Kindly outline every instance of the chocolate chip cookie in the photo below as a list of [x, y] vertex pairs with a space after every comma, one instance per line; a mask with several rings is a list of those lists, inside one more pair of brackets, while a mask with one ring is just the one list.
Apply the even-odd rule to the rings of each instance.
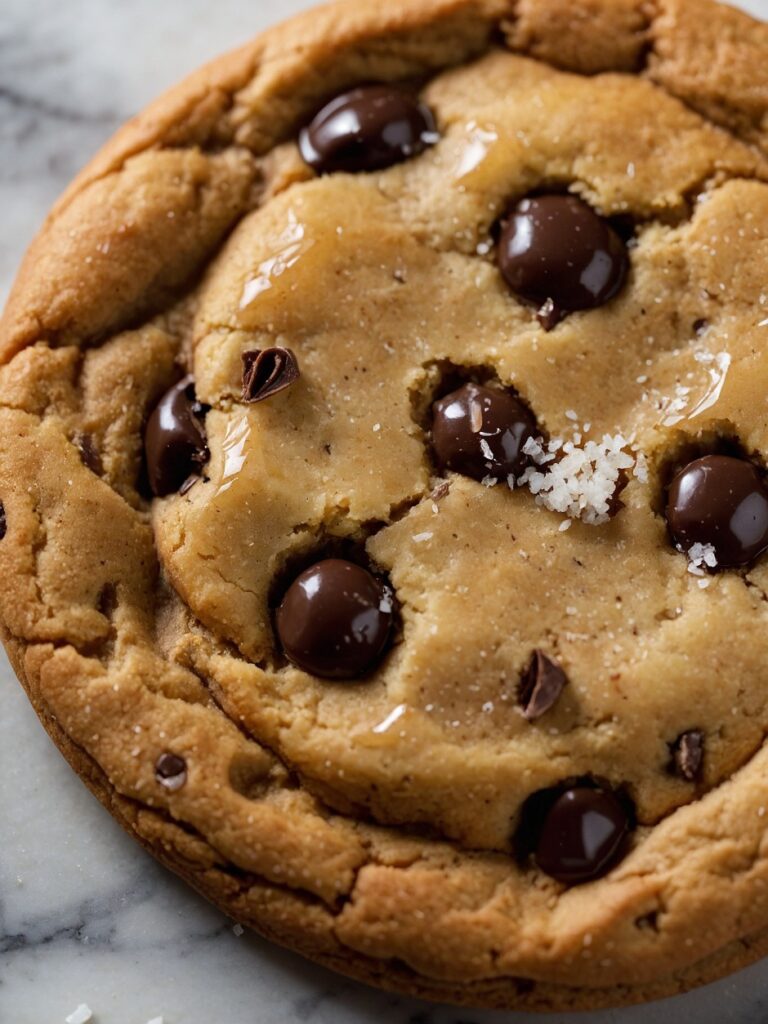
[[106, 806], [150, 851], [240, 922], [335, 969], [386, 987], [457, 1003], [541, 1010], [615, 1005], [673, 994], [736, 969], [768, 951], [767, 751], [768, 393], [768, 28], [708, 0], [347, 0], [279, 27], [192, 77], [121, 131], [62, 196], [26, 258], [0, 326], [0, 612], [3, 639], [33, 705], [62, 752]]

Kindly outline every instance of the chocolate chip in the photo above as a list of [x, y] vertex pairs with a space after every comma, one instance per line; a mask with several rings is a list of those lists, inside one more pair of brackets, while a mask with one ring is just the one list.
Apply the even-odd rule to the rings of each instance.
[[300, 134], [299, 143], [301, 154], [306, 163], [322, 174], [337, 172], [361, 172], [379, 170], [418, 155], [436, 140], [436, 125], [431, 111], [412, 96], [393, 86], [384, 84], [359, 87], [342, 94], [326, 105]]
[[276, 615], [277, 633], [284, 651], [289, 660], [310, 674], [331, 679], [350, 679], [362, 676], [373, 670], [383, 655], [391, 637], [394, 619], [394, 598], [390, 589], [366, 569], [343, 559], [327, 559], [317, 563], [298, 576], [288, 589]]
[[296, 356], [289, 348], [274, 347], [262, 350], [245, 351], [242, 356], [243, 366], [243, 377], [242, 396], [244, 401], [248, 403], [260, 402], [289, 387], [299, 379], [300, 371]]
[[748, 460], [731, 456], [711, 455], [693, 461], [676, 476], [669, 487], [666, 517], [672, 541], [679, 550], [690, 553], [694, 545], [712, 546], [718, 568], [737, 567], [751, 562], [768, 548], [768, 490], [757, 467]]
[[0, 540], [4, 539], [6, 535], [7, 531], [7, 524], [6, 513], [4, 505], [1, 501], [0, 504]]
[[199, 472], [201, 466], [208, 462], [209, 455], [204, 428], [201, 422], [207, 410], [195, 397], [194, 382], [190, 375], [173, 386], [160, 401], [150, 417], [145, 432], [145, 451], [149, 482], [153, 492], [159, 498], [178, 491], [190, 475]]
[[184, 785], [187, 779], [187, 765], [185, 759], [172, 753], [163, 753], [157, 760], [155, 767], [155, 776], [158, 782], [165, 788], [171, 791], [176, 791]]
[[676, 773], [689, 782], [695, 782], [699, 776], [702, 767], [704, 754], [704, 733], [699, 730], [689, 730], [679, 736], [672, 746], [673, 765]]
[[568, 678], [560, 666], [539, 649], [533, 652], [530, 662], [521, 679], [518, 691], [518, 698], [524, 716], [529, 722], [539, 718], [554, 706], [568, 682]]
[[535, 849], [535, 860], [543, 872], [566, 885], [582, 884], [605, 875], [621, 856], [630, 828], [629, 816], [621, 801], [608, 789], [582, 785], [566, 789], [550, 805], [541, 825]]
[[523, 403], [507, 392], [469, 382], [433, 405], [432, 443], [439, 468], [444, 471], [449, 469], [480, 481], [490, 478], [496, 481], [521, 473], [529, 461], [523, 450], [526, 442], [537, 433], [535, 418]]
[[103, 472], [103, 465], [101, 457], [91, 434], [85, 433], [75, 435], [75, 443], [79, 451], [82, 463], [97, 476], [101, 476]]
[[539, 318], [546, 330], [551, 330], [567, 313], [601, 306], [615, 296], [624, 283], [630, 266], [626, 246], [609, 222], [599, 216], [583, 201], [573, 196], [551, 195], [525, 199], [518, 203], [502, 227], [498, 250], [498, 261], [501, 272], [513, 293], [523, 300], [539, 306]]

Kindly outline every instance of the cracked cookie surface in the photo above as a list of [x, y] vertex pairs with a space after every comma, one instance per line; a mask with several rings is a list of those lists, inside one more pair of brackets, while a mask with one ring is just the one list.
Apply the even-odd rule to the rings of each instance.
[[[378, 10], [352, 2], [299, 18], [190, 80], [117, 137], [57, 205], [25, 264], [0, 327], [0, 565], [9, 584], [0, 598], [5, 643], [43, 721], [84, 779], [146, 846], [239, 920], [340, 970], [423, 995], [472, 1003], [546, 1009], [624, 1003], [680, 990], [733, 969], [763, 952], [768, 916], [764, 821], [768, 676], [762, 651], [767, 564], [757, 543], [747, 565], [719, 569], [706, 545], [675, 550], [664, 509], [673, 475], [696, 457], [749, 459], [762, 480], [768, 441], [765, 395], [766, 252], [768, 248], [767, 29], [708, 2], [413, 0]], [[499, 269], [498, 227], [525, 197], [569, 193], [598, 213], [627, 248], [627, 266], [597, 305], [548, 319], [512, 294]], [[343, 680], [300, 669], [279, 636], [277, 610], [298, 574], [326, 557], [349, 558], [381, 580], [383, 632], [371, 670]], [[394, 81], [419, 94], [429, 138], [390, 168], [318, 175], [300, 158], [299, 132], [329, 98], [368, 81]], [[530, 470], [473, 479], [435, 455], [434, 404], [468, 382], [513, 399], [531, 435], [514, 453]], [[195, 478], [148, 495], [142, 450], [146, 420], [182, 370], [194, 378]], [[613, 824], [596, 881], [557, 867], [542, 835], [526, 846], [527, 822], [540, 797], [565, 820], [579, 806]], [[558, 503], [550, 476], [608, 438], [613, 477], [606, 512], [585, 517]], [[301, 375], [257, 389], [254, 352], [289, 353]]]

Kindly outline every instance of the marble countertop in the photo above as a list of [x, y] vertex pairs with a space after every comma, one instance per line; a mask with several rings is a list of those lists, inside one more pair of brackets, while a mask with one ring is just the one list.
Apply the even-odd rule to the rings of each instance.
[[[123, 833], [67, 767], [37, 721], [4, 657], [0, 655], [0, 1023], [5, 1024], [59, 1024], [83, 1002], [91, 1008], [93, 1024], [146, 1024], [162, 1016], [163, 1024], [381, 1024], [525, 1024], [539, 1018], [438, 1008], [377, 993], [321, 970], [252, 936], [235, 934], [230, 922], [158, 866]], [[307, 0], [141, 0], [0, 0], [0, 304], [4, 301], [16, 265], [49, 206], [82, 164], [127, 117], [199, 63], [285, 16], [311, 5]], [[581, 1016], [553, 1015], [553, 1024], [664, 1024], [671, 1021], [694, 1021], [698, 1024], [765, 1024], [768, 1019], [768, 961], [719, 984], [675, 1000], [646, 1007]], [[746, 0], [742, 5], [768, 19], [768, 0]]]

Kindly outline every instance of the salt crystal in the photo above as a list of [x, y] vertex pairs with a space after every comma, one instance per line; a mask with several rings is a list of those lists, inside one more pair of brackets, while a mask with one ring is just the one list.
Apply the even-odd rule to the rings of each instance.
[[491, 475], [488, 475], [481, 480], [482, 484], [486, 487], [491, 488], [497, 485], [499, 479]]
[[565, 414], [566, 418], [572, 421], [577, 421], [578, 417], [577, 413], [573, 410], [566, 410]]
[[242, 925], [237, 922], [233, 927], [232, 931], [236, 937], [241, 937], [244, 933], [244, 929]]
[[688, 567], [688, 572], [696, 576], [703, 577], [705, 574], [705, 567], [712, 569], [716, 568], [718, 563], [714, 546], [710, 544], [694, 543], [687, 553], [689, 562]]
[[[518, 486], [526, 486], [536, 498], [537, 503], [551, 510], [565, 514], [571, 519], [578, 518], [591, 525], [597, 525], [609, 521], [612, 499], [616, 491], [621, 473], [634, 467], [636, 457], [625, 450], [628, 442], [622, 435], [604, 435], [602, 442], [589, 441], [582, 447], [572, 441], [564, 442], [560, 439], [553, 439], [547, 446], [552, 464], [540, 469], [528, 467], [518, 480]], [[536, 463], [543, 466], [544, 458], [539, 452], [544, 449], [542, 439], [527, 441], [524, 451]], [[560, 457], [555, 461], [555, 452], [560, 452]]]
[[485, 459], [492, 463], [494, 461], [494, 457], [493, 452], [487, 440], [481, 437], [480, 442], [480, 447], [482, 452]]
[[373, 432], [379, 432], [381, 429], [381, 424], [377, 423], [373, 425]]
[[89, 1006], [83, 1003], [78, 1006], [74, 1011], [65, 1018], [66, 1024], [88, 1024], [93, 1018], [92, 1012]]
[[559, 528], [559, 532], [564, 532], [568, 530], [572, 525], [572, 519], [566, 519], [560, 524]]
[[412, 540], [416, 543], [422, 543], [430, 540], [433, 536], [433, 532], [425, 532], [413, 536]]

